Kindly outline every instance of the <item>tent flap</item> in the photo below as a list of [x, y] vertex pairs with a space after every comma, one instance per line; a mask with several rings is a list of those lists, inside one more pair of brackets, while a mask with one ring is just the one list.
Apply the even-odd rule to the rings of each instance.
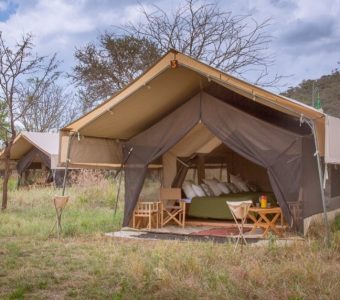
[[46, 167], [50, 168], [51, 164], [51, 160], [50, 157], [38, 149], [37, 148], [33, 148], [33, 149], [20, 159], [18, 163], [17, 164], [17, 170], [19, 174], [22, 174], [31, 164], [35, 159], [39, 159]]
[[97, 138], [78, 136], [76, 135], [71, 136], [64, 132], [61, 132], [61, 138], [60, 161], [61, 165], [65, 164], [67, 157], [67, 150], [70, 146], [70, 164], [74, 167], [92, 167], [99, 164], [102, 168], [116, 166], [122, 163], [122, 152], [121, 143], [113, 139]]
[[325, 135], [326, 133], [325, 140], [325, 162], [331, 164], [340, 164], [340, 119], [334, 117], [328, 116], [326, 118]]

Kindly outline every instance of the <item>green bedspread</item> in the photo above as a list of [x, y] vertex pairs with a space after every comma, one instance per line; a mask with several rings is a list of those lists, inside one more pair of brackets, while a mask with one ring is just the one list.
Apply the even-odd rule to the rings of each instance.
[[258, 202], [259, 197], [263, 194], [267, 195], [269, 204], [270, 202], [272, 205], [276, 204], [276, 200], [273, 193], [249, 192], [242, 192], [244, 193], [239, 193], [217, 196], [219, 197], [196, 197], [192, 199], [188, 212], [188, 216], [195, 217], [203, 218], [220, 219], [233, 219], [230, 211], [225, 201], [237, 201], [252, 200], [253, 203]]

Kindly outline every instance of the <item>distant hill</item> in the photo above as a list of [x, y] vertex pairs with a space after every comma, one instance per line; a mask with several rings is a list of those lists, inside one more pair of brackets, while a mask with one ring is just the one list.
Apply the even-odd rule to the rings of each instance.
[[305, 80], [300, 83], [297, 87], [291, 87], [285, 92], [281, 94], [293, 99], [300, 101], [309, 105], [312, 105], [312, 93], [313, 85], [319, 89], [321, 103], [323, 108], [324, 112], [332, 116], [340, 117], [340, 72], [337, 70], [330, 75], [325, 75], [318, 79], [314, 80]]

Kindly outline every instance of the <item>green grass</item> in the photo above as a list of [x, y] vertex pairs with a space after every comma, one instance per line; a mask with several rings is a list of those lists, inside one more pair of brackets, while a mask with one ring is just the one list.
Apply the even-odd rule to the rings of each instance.
[[[52, 229], [55, 222], [56, 216], [55, 210], [53, 204], [53, 195], [60, 195], [60, 191], [52, 188], [37, 189], [14, 191], [10, 193], [8, 209], [1, 214], [0, 223], [0, 236], [9, 236], [14, 237], [33, 236], [36, 238], [47, 238]], [[113, 213], [114, 201], [114, 193], [112, 189], [108, 189], [103, 192], [98, 188], [84, 189], [76, 189], [72, 188], [67, 191], [70, 196], [70, 200], [64, 211], [62, 220], [64, 237], [73, 236], [111, 231], [115, 228], [118, 228], [121, 221], [121, 209], [115, 218]]]
[[71, 200], [65, 211], [63, 220], [64, 228], [63, 237], [59, 240], [54, 236], [48, 237], [54, 222], [55, 215], [51, 197], [58, 192], [50, 189], [11, 192], [8, 211], [0, 214], [0, 299], [189, 299], [336, 299], [340, 293], [340, 216], [332, 226], [332, 248], [325, 248], [321, 239], [309, 238], [306, 242], [280, 247], [276, 245], [275, 239], [266, 247], [244, 247], [243, 254], [239, 251], [234, 254], [232, 245], [207, 242], [151, 241], [115, 239], [105, 237], [102, 233], [118, 229], [122, 218], [122, 204], [116, 217], [113, 214], [114, 186], [95, 186], [90, 188], [73, 188], [68, 190]]

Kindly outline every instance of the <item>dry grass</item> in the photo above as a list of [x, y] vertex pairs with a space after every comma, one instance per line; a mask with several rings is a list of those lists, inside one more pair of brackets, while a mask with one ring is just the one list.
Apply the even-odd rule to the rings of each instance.
[[266, 247], [245, 247], [243, 253], [233, 254], [232, 245], [197, 242], [157, 241], [141, 241], [106, 238], [102, 233], [118, 228], [121, 220], [121, 206], [117, 217], [113, 218], [112, 203], [113, 187], [109, 192], [103, 187], [87, 189], [79, 188], [70, 190], [72, 201], [65, 212], [65, 231], [62, 240], [47, 237], [55, 219], [51, 198], [56, 191], [45, 189], [26, 192], [12, 192], [10, 206], [7, 212], [0, 215], [0, 299], [63, 299], [67, 298], [84, 299], [221, 299], [338, 299], [340, 291], [340, 218], [333, 227], [332, 247], [328, 249], [323, 247], [322, 240], [310, 238], [307, 242], [289, 246], [279, 247], [273, 242]]

